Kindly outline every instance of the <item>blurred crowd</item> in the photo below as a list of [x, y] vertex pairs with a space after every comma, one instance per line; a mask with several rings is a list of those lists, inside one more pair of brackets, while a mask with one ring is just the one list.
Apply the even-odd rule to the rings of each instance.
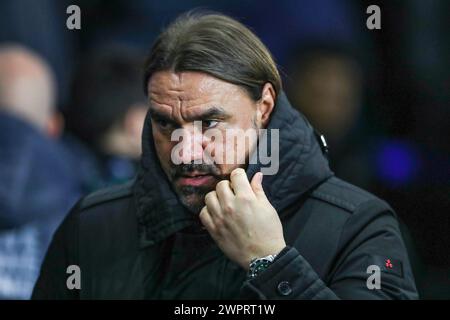
[[[141, 133], [147, 109], [146, 99], [142, 89], [142, 68], [146, 53], [160, 30], [180, 13], [198, 7], [229, 14], [252, 28], [273, 54], [283, 76], [284, 88], [290, 100], [328, 140], [331, 167], [337, 176], [366, 189], [387, 200], [398, 214], [409, 250], [419, 291], [423, 298], [450, 298], [450, 58], [450, 46], [448, 40], [450, 3], [442, 0], [427, 1], [413, 0], [380, 5], [382, 14], [382, 29], [370, 31], [366, 26], [368, 1], [316, 0], [251, 1], [225, 0], [106, 1], [6, 0], [0, 2], [0, 299], [25, 299], [29, 297], [49, 242], [57, 226], [80, 197], [103, 187], [123, 182], [134, 177], [141, 151]], [[75, 3], [81, 8], [81, 30], [66, 29], [67, 7]]]

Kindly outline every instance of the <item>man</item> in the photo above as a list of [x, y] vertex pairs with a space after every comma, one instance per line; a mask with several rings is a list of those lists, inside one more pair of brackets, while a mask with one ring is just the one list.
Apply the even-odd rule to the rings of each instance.
[[[136, 180], [126, 185], [100, 191], [81, 200], [70, 213], [56, 234], [34, 290], [34, 298], [82, 299], [126, 298], [133, 299], [391, 299], [418, 298], [407, 255], [394, 213], [385, 202], [333, 176], [312, 128], [303, 116], [293, 109], [282, 92], [279, 74], [269, 52], [253, 33], [235, 20], [219, 14], [187, 14], [176, 20], [159, 36], [152, 49], [145, 67], [145, 90], [148, 96], [150, 111], [143, 129], [143, 151], [141, 168]], [[278, 170], [270, 171], [260, 149], [267, 143], [273, 155], [279, 152], [279, 161], [273, 161]], [[244, 147], [236, 142], [240, 135], [226, 133], [259, 131], [259, 136], [246, 135]], [[227, 138], [218, 140], [220, 132]], [[261, 172], [269, 173], [263, 179]]]
[[40, 267], [54, 232], [63, 219], [67, 211], [76, 201], [79, 196], [78, 190], [70, 168], [66, 162], [57, 141], [62, 128], [62, 119], [55, 107], [55, 89], [53, 75], [47, 63], [33, 52], [23, 47], [15, 45], [2, 45], [0, 49], [0, 299], [29, 299], [38, 276]]

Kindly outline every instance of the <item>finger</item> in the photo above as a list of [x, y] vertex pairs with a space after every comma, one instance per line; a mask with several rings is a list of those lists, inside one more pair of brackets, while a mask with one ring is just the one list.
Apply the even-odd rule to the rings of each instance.
[[259, 198], [267, 198], [262, 185], [263, 175], [261, 172], [257, 172], [253, 177], [250, 184], [255, 195]]
[[215, 232], [215, 227], [211, 216], [206, 206], [204, 206], [200, 212], [199, 217], [203, 225], [207, 230], [209, 233], [214, 232]]
[[220, 204], [229, 203], [233, 202], [234, 194], [229, 180], [221, 180], [216, 186], [216, 193]]
[[205, 197], [205, 203], [207, 208], [210, 215], [213, 219], [216, 217], [222, 217], [222, 214], [220, 205], [219, 200], [218, 200], [216, 191], [210, 191]]
[[253, 191], [248, 180], [245, 170], [241, 168], [239, 168], [232, 171], [230, 177], [231, 182], [231, 186], [233, 189], [235, 194], [238, 195], [240, 194], [253, 195]]

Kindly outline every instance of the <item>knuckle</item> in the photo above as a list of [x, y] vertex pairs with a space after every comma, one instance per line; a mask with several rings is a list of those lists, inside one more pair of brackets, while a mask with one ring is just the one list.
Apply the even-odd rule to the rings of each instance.
[[207, 211], [206, 207], [207, 206], [203, 207], [199, 214], [199, 218], [203, 220], [204, 220], [207, 213]]
[[217, 185], [216, 189], [221, 189], [227, 186], [229, 182], [227, 181], [229, 180], [222, 180], [218, 182]]
[[223, 208], [223, 212], [226, 214], [230, 215], [234, 213], [234, 208], [231, 206], [233, 205], [231, 205], [227, 203], [228, 204], [224, 204]]
[[233, 175], [237, 175], [245, 173], [244, 169], [242, 168], [237, 168], [233, 170], [231, 174], [231, 175], [235, 176]]
[[214, 222], [216, 226], [216, 228], [220, 229], [224, 227], [224, 222], [225, 222], [223, 218], [224, 217], [218, 216], [215, 220]]
[[241, 194], [237, 196], [236, 195], [237, 200], [244, 203], [247, 203], [251, 202], [252, 199], [250, 195], [246, 194]]
[[205, 202], [209, 202], [210, 201], [212, 196], [212, 192], [208, 192], [205, 196]]

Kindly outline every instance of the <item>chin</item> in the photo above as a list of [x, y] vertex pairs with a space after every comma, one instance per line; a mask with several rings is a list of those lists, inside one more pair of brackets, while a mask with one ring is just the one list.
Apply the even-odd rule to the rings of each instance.
[[179, 197], [181, 202], [185, 208], [186, 207], [192, 214], [198, 215], [202, 209], [205, 205], [204, 200], [204, 194], [203, 196], [195, 195], [187, 195], [189, 196], [184, 195]]
[[196, 203], [186, 202], [182, 201], [183, 205], [188, 209], [188, 211], [195, 215], [199, 215], [200, 211], [203, 209], [204, 205], [204, 203], [194, 202]]
[[207, 193], [214, 190], [215, 184], [213, 185], [204, 185], [195, 187], [193, 186], [175, 186], [176, 193], [180, 201], [188, 210], [194, 214], [198, 215], [202, 209], [205, 205], [204, 199]]

